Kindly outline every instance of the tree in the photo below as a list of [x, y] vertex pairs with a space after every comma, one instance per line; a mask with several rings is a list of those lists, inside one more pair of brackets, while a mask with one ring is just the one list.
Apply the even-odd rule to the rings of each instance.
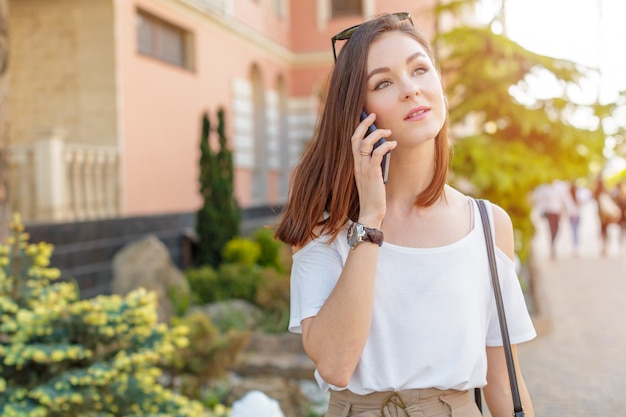
[[200, 192], [204, 203], [197, 213], [197, 220], [196, 229], [199, 241], [196, 263], [202, 265], [218, 266], [222, 260], [222, 251], [227, 242], [239, 233], [240, 210], [234, 197], [234, 180], [232, 152], [227, 148], [227, 139], [225, 133], [225, 114], [223, 109], [218, 109], [218, 126], [217, 131], [219, 148], [217, 152], [212, 152], [209, 138], [211, 130], [208, 115], [204, 114], [202, 120], [202, 128], [200, 148], [201, 152], [200, 163]]
[[0, 0], [0, 243], [6, 237], [8, 230], [9, 193], [8, 176], [8, 116], [8, 96], [9, 80], [8, 65], [9, 55], [8, 0]]
[[[590, 128], [573, 125], [572, 115], [586, 110], [592, 120], [601, 107], [578, 105], [569, 98], [568, 91], [585, 76], [585, 69], [572, 62], [532, 53], [504, 36], [496, 34], [488, 27], [459, 26], [436, 37], [449, 105], [454, 155], [452, 163], [452, 183], [471, 183], [473, 195], [493, 200], [511, 215], [518, 238], [518, 254], [524, 261], [529, 254], [530, 242], [534, 232], [530, 217], [529, 194], [541, 183], [555, 179], [574, 179], [587, 176], [590, 164], [603, 161], [604, 133], [599, 122]], [[542, 99], [522, 100], [517, 92], [528, 91], [530, 78], [541, 72], [550, 74], [562, 88], [561, 96]], [[471, 126], [470, 134], [467, 129], [460, 129], [461, 126]]]

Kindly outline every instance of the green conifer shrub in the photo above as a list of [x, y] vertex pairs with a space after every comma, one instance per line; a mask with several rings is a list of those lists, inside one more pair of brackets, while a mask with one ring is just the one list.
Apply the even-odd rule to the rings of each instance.
[[44, 417], [165, 416], [210, 416], [198, 401], [193, 401], [162, 386], [159, 381], [162, 372], [158, 365], [189, 345], [185, 327], [171, 327], [157, 323], [156, 300], [155, 294], [139, 288], [125, 296], [101, 296], [87, 300], [80, 300], [77, 286], [70, 282], [54, 282], [60, 275], [60, 270], [48, 266], [53, 247], [45, 243], [31, 244], [17, 215], [7, 245], [0, 247], [0, 415], [7, 417], [18, 416]]
[[218, 125], [217, 129], [219, 148], [217, 152], [213, 152], [210, 145], [210, 139], [211, 127], [208, 115], [204, 114], [202, 120], [202, 129], [200, 145], [200, 193], [204, 203], [197, 213], [196, 222], [196, 229], [199, 242], [196, 257], [196, 264], [216, 267], [222, 262], [222, 251], [226, 243], [238, 234], [241, 217], [241, 213], [234, 196], [234, 173], [232, 152], [227, 148], [227, 139], [225, 133], [225, 115], [223, 109], [218, 109]]

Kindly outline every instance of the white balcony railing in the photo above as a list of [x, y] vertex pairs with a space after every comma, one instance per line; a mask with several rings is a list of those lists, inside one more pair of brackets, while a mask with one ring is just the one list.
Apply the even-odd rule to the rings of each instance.
[[116, 147], [73, 144], [65, 143], [63, 132], [54, 130], [44, 135], [33, 144], [27, 145], [13, 145], [9, 147], [9, 168], [11, 208], [15, 211], [20, 212], [25, 221], [73, 221], [115, 217], [120, 214], [119, 152]]

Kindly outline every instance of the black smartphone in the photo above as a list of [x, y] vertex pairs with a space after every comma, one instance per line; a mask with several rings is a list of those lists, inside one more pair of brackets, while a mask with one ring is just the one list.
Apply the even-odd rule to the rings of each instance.
[[[384, 155], [381, 163], [381, 167], [383, 178], [383, 182], [386, 183], [388, 179], [389, 162], [390, 160], [391, 152], [389, 151]], [[373, 149], [375, 149], [381, 145], [386, 142], [385, 138], [381, 138], [374, 144]], [[366, 137], [377, 129], [375, 125], [371, 124], [367, 130]], [[368, 115], [365, 111], [362, 111], [360, 118], [362, 122]]]

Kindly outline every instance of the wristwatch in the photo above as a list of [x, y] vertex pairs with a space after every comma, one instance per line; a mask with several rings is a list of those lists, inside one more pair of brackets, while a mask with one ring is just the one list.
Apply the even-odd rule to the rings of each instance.
[[370, 242], [375, 243], [379, 246], [382, 246], [383, 240], [383, 232], [377, 229], [370, 228], [360, 223], [353, 222], [349, 228], [347, 234], [347, 242], [351, 249], [355, 249], [359, 244], [366, 242]]

